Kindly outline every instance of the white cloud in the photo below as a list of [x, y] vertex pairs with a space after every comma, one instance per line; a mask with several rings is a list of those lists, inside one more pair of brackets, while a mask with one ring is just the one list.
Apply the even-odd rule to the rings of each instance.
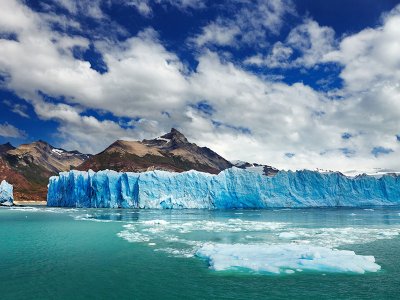
[[160, 5], [164, 6], [167, 5], [184, 11], [190, 9], [200, 9], [205, 7], [206, 0], [130, 0], [126, 1], [122, 1], [123, 4], [135, 7], [141, 15], [148, 17], [152, 16], [153, 10], [153, 5]]
[[396, 137], [399, 133], [400, 105], [400, 8], [399, 5], [383, 18], [383, 24], [375, 28], [366, 29], [356, 34], [345, 37], [341, 42], [338, 50], [327, 53], [324, 57], [324, 61], [339, 63], [344, 67], [340, 75], [344, 82], [344, 87], [341, 93], [345, 100], [333, 117], [337, 117], [350, 128], [356, 131], [362, 132], [359, 148], [367, 155], [375, 147], [382, 147], [394, 150], [394, 152], [383, 157], [387, 160], [388, 167], [393, 165], [398, 168], [399, 160], [395, 158], [400, 144]]
[[230, 24], [225, 24], [221, 21], [217, 20], [216, 22], [213, 22], [207, 25], [202, 29], [202, 33], [192, 40], [198, 47], [211, 43], [215, 45], [224, 46], [230, 46], [236, 44], [236, 38], [240, 33], [240, 28], [234, 25]]
[[131, 0], [127, 2], [127, 5], [133, 6], [137, 9], [139, 13], [145, 16], [150, 16], [152, 13], [152, 9], [150, 5], [149, 1], [133, 0]]
[[267, 66], [270, 68], [284, 68], [289, 67], [291, 63], [290, 58], [293, 53], [293, 48], [285, 46], [282, 42], [276, 42], [272, 48], [271, 53], [266, 57], [261, 56], [263, 55], [258, 54], [254, 56], [248, 58], [243, 62], [246, 64], [250, 64], [260, 66]]
[[[292, 85], [264, 80], [243, 70], [231, 63], [221, 61], [215, 53], [208, 53], [200, 57], [197, 71], [191, 78], [191, 84], [200, 99], [205, 99], [215, 108], [211, 118], [204, 114], [191, 111], [189, 115], [192, 120], [187, 126], [188, 130], [200, 144], [207, 143], [230, 159], [238, 158], [250, 161], [259, 161], [272, 164], [282, 168], [310, 168], [321, 167], [327, 169], [344, 171], [349, 169], [370, 170], [375, 168], [400, 169], [400, 162], [396, 156], [400, 148], [396, 135], [399, 130], [398, 123], [399, 117], [399, 87], [376, 87], [376, 93], [372, 92], [362, 97], [344, 92], [345, 99], [338, 101], [331, 100], [331, 96], [316, 92], [308, 86], [298, 83]], [[372, 151], [375, 146], [393, 150], [393, 152], [375, 158]], [[229, 125], [215, 128], [210, 119]], [[232, 127], [240, 127], [249, 129], [251, 134], [242, 133]], [[349, 140], [342, 137], [345, 132], [351, 132], [353, 136]], [[283, 153], [296, 153], [291, 159]], [[201, 88], [207, 86], [206, 90]]]
[[[289, 48], [300, 52], [298, 64], [310, 66], [320, 61], [341, 63], [344, 67], [341, 75], [346, 85], [343, 90], [320, 93], [301, 83], [287, 84], [251, 73], [216, 53], [204, 50], [197, 58], [198, 66], [190, 72], [176, 55], [164, 47], [153, 29], [148, 29], [122, 42], [95, 41], [95, 47], [103, 56], [108, 72], [101, 74], [92, 69], [90, 63], [74, 57], [71, 50], [75, 46], [85, 49], [90, 44], [86, 38], [53, 32], [45, 19], [18, 2], [9, 0], [0, 3], [0, 30], [17, 33], [18, 41], [0, 40], [0, 72], [7, 74], [6, 86], [31, 103], [40, 118], [56, 120], [60, 125], [56, 133], [63, 141], [65, 147], [92, 152], [99, 151], [117, 138], [141, 139], [155, 136], [172, 127], [179, 127], [192, 140], [216, 150], [228, 158], [268, 163], [281, 168], [370, 169], [375, 167], [400, 168], [398, 156], [400, 145], [396, 138], [400, 116], [399, 101], [398, 45], [398, 14], [393, 12], [385, 17], [382, 27], [366, 30], [343, 39], [335, 52], [331, 29], [321, 27], [309, 20], [292, 31], [285, 43], [277, 44], [269, 59], [277, 64], [284, 64], [291, 55]], [[123, 121], [87, 115], [87, 109], [95, 109], [133, 120]], [[374, 156], [371, 152], [375, 146], [394, 150], [386, 155]], [[214, 109], [209, 113], [196, 109], [195, 103], [204, 101]], [[49, 103], [39, 91], [53, 97], [64, 103]], [[19, 21], [7, 20], [7, 14], [14, 14]], [[341, 138], [344, 132], [352, 133], [351, 139]], [[334, 95], [340, 95], [341, 100], [332, 100]], [[290, 159], [284, 153], [295, 153]]]
[[95, 153], [102, 149], [113, 142], [117, 139], [131, 139], [135, 137], [138, 138], [139, 134], [131, 128], [124, 129], [116, 122], [108, 120], [100, 121], [92, 116], [81, 115], [81, 109], [64, 104], [53, 104], [40, 100], [35, 100], [35, 111], [39, 117], [45, 120], [56, 120], [61, 123], [57, 131], [57, 137], [62, 139], [61, 146], [70, 149], [78, 149], [83, 152], [88, 153]]
[[[107, 42], [96, 42], [96, 46], [102, 53], [108, 69], [107, 73], [101, 74], [92, 69], [89, 62], [76, 59], [71, 52], [73, 47], [87, 48], [89, 43], [87, 39], [80, 37], [72, 37], [52, 31], [44, 19], [16, 1], [1, 2], [0, 19], [3, 23], [0, 29], [15, 32], [18, 36], [18, 41], [0, 39], [0, 71], [6, 75], [6, 86], [31, 103], [40, 118], [58, 120], [61, 125], [59, 129], [65, 137], [82, 143], [81, 148], [96, 151], [117, 137], [140, 137], [140, 129], [148, 118], [155, 118], [162, 122], [169, 119], [164, 112], [179, 114], [185, 104], [184, 96], [187, 89], [183, 66], [175, 55], [167, 51], [158, 41], [155, 32], [150, 29], [144, 31], [137, 36], [115, 45]], [[117, 116], [134, 117], [140, 116], [142, 121], [136, 125], [136, 131], [125, 129], [115, 122], [106, 120], [101, 122], [92, 117], [83, 116], [84, 108], [92, 108], [111, 112]], [[43, 101], [42, 93], [55, 98], [64, 97], [65, 101], [79, 106], [63, 104], [51, 105]], [[14, 14], [18, 16], [24, 26], [18, 26], [3, 16]], [[92, 134], [81, 134], [80, 131]], [[103, 135], [111, 138], [100, 138]], [[97, 129], [97, 135], [92, 132]], [[51, 109], [44, 109], [50, 105]]]
[[368, 89], [376, 83], [389, 85], [400, 82], [400, 5], [384, 18], [382, 26], [372, 29], [373, 28], [366, 29], [358, 33], [344, 38], [340, 44], [339, 50], [327, 53], [324, 57], [324, 61], [331, 61], [341, 63], [344, 67], [340, 76], [345, 80], [347, 89], [354, 91], [362, 91]]
[[259, 47], [267, 43], [267, 34], [278, 34], [284, 23], [284, 17], [288, 14], [295, 14], [294, 6], [290, 0], [258, 0], [256, 1], [237, 1], [232, 9], [227, 3], [223, 8], [229, 11], [231, 8], [231, 17], [220, 17], [206, 25], [202, 29], [201, 33], [189, 40], [199, 47], [206, 45], [237, 46], [242, 43]]
[[[315, 113], [321, 110], [332, 110], [330, 103], [321, 95], [305, 85], [298, 83], [291, 86], [283, 83], [265, 81], [239, 68], [231, 63], [222, 63], [215, 53], [208, 53], [200, 58], [196, 74], [192, 76], [191, 81], [194, 92], [207, 101], [216, 109], [212, 117], [216, 121], [235, 127], [247, 128], [251, 131], [251, 135], [245, 135], [245, 139], [254, 140], [253, 145], [266, 145], [250, 152], [247, 147], [237, 145], [233, 147], [227, 146], [223, 153], [233, 159], [235, 154], [248, 159], [256, 156], [260, 160], [265, 160], [265, 157], [273, 157], [275, 163], [282, 161], [281, 155], [286, 152], [301, 151], [305, 150], [318, 152], [323, 147], [334, 147], [335, 135], [339, 135], [340, 130], [336, 128], [327, 135], [325, 140], [321, 138], [328, 126], [323, 124], [323, 118], [318, 117]], [[228, 127], [222, 127], [225, 134], [229, 132], [234, 135], [240, 135], [237, 130]], [[201, 87], [207, 86], [206, 91]], [[196, 116], [197, 120], [202, 116]]]
[[325, 26], [321, 26], [316, 22], [308, 18], [305, 22], [292, 29], [284, 42], [276, 42], [271, 49], [270, 53], [266, 56], [259, 54], [245, 60], [245, 63], [262, 66], [264, 65], [270, 68], [281, 68], [304, 67], [309, 68], [321, 62], [324, 56], [328, 53], [334, 50], [335, 42], [335, 33], [333, 29]]
[[[166, 111], [170, 113], [180, 111], [185, 102], [184, 98], [188, 90], [188, 85], [186, 80], [184, 67], [176, 55], [166, 50], [154, 36], [153, 30], [148, 30], [135, 37], [129, 39], [118, 47], [99, 46], [103, 53], [109, 71], [101, 77], [99, 84], [102, 86], [102, 93], [97, 98], [100, 104], [98, 108], [108, 109], [119, 115], [123, 115], [132, 117], [139, 116], [151, 117], [156, 112]], [[108, 100], [111, 98], [118, 99], [118, 106]]]
[[293, 64], [307, 67], [311, 67], [318, 63], [326, 53], [331, 51], [334, 49], [335, 39], [335, 33], [332, 28], [325, 26], [321, 26], [315, 21], [308, 19], [302, 24], [291, 30], [287, 38], [287, 44], [300, 52], [300, 57], [295, 60]]
[[[183, 98], [187, 89], [186, 79], [183, 73], [183, 67], [176, 55], [166, 50], [159, 42], [154, 31], [149, 29], [119, 44], [103, 42], [97, 42], [96, 45], [102, 53], [108, 69], [107, 73], [101, 74], [92, 69], [90, 63], [74, 58], [72, 51], [73, 47], [87, 48], [89, 43], [87, 39], [80, 37], [71, 37], [51, 31], [40, 18], [28, 10], [21, 14], [29, 25], [17, 31], [18, 35], [18, 41], [8, 40], [0, 40], [0, 69], [10, 75], [7, 86], [16, 91], [21, 97], [29, 99], [37, 98], [37, 90], [54, 97], [64, 96], [67, 102], [76, 103], [91, 108], [108, 110], [117, 115], [130, 117], [143, 116], [153, 116], [155, 111], [179, 111], [184, 103]], [[0, 20], [3, 15], [11, 14], [12, 7], [5, 7], [0, 13]]]
[[26, 136], [26, 134], [25, 132], [6, 122], [7, 123], [0, 124], [0, 136], [4, 137], [15, 138], [21, 138]]
[[103, 0], [52, 0], [55, 4], [67, 10], [70, 14], [74, 15], [81, 14], [93, 18], [97, 19], [101, 19], [105, 18], [101, 8], [101, 4], [107, 4], [107, 1]]
[[283, 43], [277, 42], [273, 47], [273, 48], [270, 55], [266, 58], [266, 64], [267, 66], [272, 68], [286, 66], [289, 64], [289, 60], [291, 56], [293, 53], [293, 49], [282, 44]]
[[[71, 31], [78, 32], [83, 35], [89, 36], [94, 40], [104, 40], [106, 39], [115, 40], [119, 38], [128, 36], [128, 32], [122, 25], [110, 18], [110, 16], [102, 10], [120, 2], [125, 5], [125, 2], [120, 0], [48, 0], [40, 3], [42, 13], [36, 12], [35, 14], [40, 17], [41, 21], [46, 24], [65, 32]], [[83, 20], [90, 20], [90, 23], [95, 24], [94, 29], [86, 24], [86, 25], [81, 26], [80, 22]]]
[[9, 100], [3, 100], [3, 104], [4, 104], [9, 107], [11, 111], [25, 118], [29, 118], [29, 116], [27, 112], [28, 108], [27, 105], [15, 103]]

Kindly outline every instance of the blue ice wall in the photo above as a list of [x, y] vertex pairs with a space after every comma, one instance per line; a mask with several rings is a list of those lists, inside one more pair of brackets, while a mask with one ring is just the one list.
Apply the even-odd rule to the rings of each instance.
[[354, 178], [349, 178], [338, 173], [331, 173], [323, 174], [312, 171], [282, 171], [273, 177], [269, 177], [237, 168], [230, 168], [216, 175], [194, 171], [179, 173], [174, 173], [162, 171], [152, 171], [141, 173], [120, 173], [108, 170], [96, 172], [70, 171], [50, 178], [48, 194], [48, 206], [73, 207], [148, 208], [203, 208], [207, 209], [300, 207], [330, 207], [345, 206], [350, 207], [400, 204], [400, 176], [394, 176], [386, 175], [380, 178], [361, 176]]
[[0, 183], [0, 204], [7, 205], [12, 205], [13, 203], [13, 186], [4, 180]]

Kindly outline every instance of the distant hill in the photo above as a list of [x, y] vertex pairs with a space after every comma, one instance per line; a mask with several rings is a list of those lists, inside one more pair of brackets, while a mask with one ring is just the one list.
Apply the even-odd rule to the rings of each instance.
[[190, 170], [196, 170], [215, 174], [232, 166], [231, 163], [207, 147], [200, 147], [193, 143], [190, 143], [184, 135], [174, 128], [168, 133], [155, 139], [139, 141], [126, 141], [118, 140], [112, 144], [100, 153], [91, 157], [80, 165], [77, 169], [82, 170], [86, 170], [91, 169], [95, 171], [106, 169], [110, 169], [118, 171], [130, 171], [137, 172], [151, 170], [164, 170], [178, 172]]
[[9, 143], [0, 145], [0, 181], [4, 179], [14, 185], [15, 200], [45, 200], [47, 192], [48, 177], [57, 174], [62, 171], [67, 171], [76, 167], [90, 157], [77, 151], [67, 151], [63, 149], [56, 148], [43, 141], [38, 141], [28, 144], [23, 144], [16, 148]]

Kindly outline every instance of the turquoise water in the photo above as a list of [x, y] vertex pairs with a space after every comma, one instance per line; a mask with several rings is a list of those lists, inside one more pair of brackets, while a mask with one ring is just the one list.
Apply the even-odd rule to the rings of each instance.
[[[399, 299], [400, 285], [400, 208], [348, 209], [325, 209], [221, 211], [187, 210], [179, 211], [88, 209], [61, 209], [37, 208], [0, 209], [0, 299], [221, 299], [326, 299]], [[245, 244], [266, 247], [270, 245], [312, 245], [329, 248], [353, 250], [359, 256], [374, 256], [381, 270], [363, 274], [300, 270], [294, 270], [292, 274], [274, 274], [246, 269], [229, 269], [221, 272], [210, 268], [208, 258], [199, 258], [194, 253], [204, 245], [209, 243], [229, 245]]]

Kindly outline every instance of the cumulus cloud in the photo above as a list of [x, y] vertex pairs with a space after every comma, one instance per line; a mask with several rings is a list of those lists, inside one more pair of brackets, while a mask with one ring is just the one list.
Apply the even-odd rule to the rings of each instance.
[[278, 42], [273, 45], [271, 52], [268, 56], [264, 57], [260, 54], [255, 55], [245, 59], [244, 63], [253, 65], [262, 66], [267, 66], [270, 68], [284, 68], [289, 67], [292, 63], [290, 59], [293, 53], [293, 49], [287, 46], [281, 42]]
[[[210, 52], [199, 58], [199, 63], [196, 73], [192, 76], [191, 81], [193, 92], [208, 100], [215, 110], [212, 115], [207, 121], [207, 116], [192, 113], [193, 123], [202, 124], [204, 128], [195, 132], [215, 132], [210, 129], [213, 120], [230, 126], [221, 126], [218, 131], [228, 136], [236, 136], [236, 139], [218, 137], [216, 140], [227, 145], [221, 152], [233, 159], [235, 155], [252, 160], [265, 161], [265, 157], [269, 157], [275, 163], [284, 165], [287, 158], [283, 153], [302, 152], [308, 152], [319, 153], [321, 149], [339, 147], [341, 128], [332, 124], [326, 124], [324, 115], [318, 112], [332, 113], [336, 110], [335, 105], [324, 96], [301, 83], [289, 85], [283, 83], [266, 81], [228, 62], [221, 61], [217, 54]], [[236, 130], [236, 128], [247, 128], [247, 131]], [[238, 141], [237, 145], [232, 145], [234, 140]], [[251, 140], [254, 142], [243, 142], [243, 140]], [[252, 134], [242, 134], [248, 131]], [[207, 86], [206, 91], [201, 87]], [[255, 146], [249, 151], [251, 145]]]
[[[138, 34], [120, 41], [93, 40], [77, 35], [73, 36], [53, 31], [48, 20], [19, 2], [10, 0], [0, 2], [0, 32], [16, 33], [18, 39], [0, 39], [0, 72], [5, 75], [5, 86], [33, 105], [36, 114], [43, 120], [55, 120], [60, 124], [57, 132], [64, 147], [90, 152], [97, 152], [116, 139], [140, 139], [159, 135], [173, 126], [182, 130], [191, 140], [216, 150], [229, 159], [240, 159], [271, 164], [281, 168], [319, 168], [345, 170], [352, 169], [365, 170], [377, 167], [400, 168], [400, 162], [396, 156], [400, 148], [398, 122], [400, 117], [399, 96], [400, 92], [398, 67], [399, 57], [399, 14], [396, 10], [385, 16], [381, 26], [345, 37], [336, 45], [332, 29], [320, 26], [310, 19], [292, 30], [285, 41], [275, 44], [267, 57], [254, 57], [253, 62], [266, 60], [273, 66], [295, 64], [306, 66], [327, 62], [340, 64], [343, 68], [341, 76], [345, 84], [343, 89], [321, 93], [302, 83], [288, 84], [252, 73], [216, 51], [203, 50], [198, 53], [196, 67], [191, 70], [170, 50], [165, 47], [153, 29], [144, 29]], [[270, 26], [256, 19], [245, 37], [240, 17], [235, 15], [233, 19], [240, 30], [231, 37], [213, 36], [198, 44], [242, 42], [252, 35], [250, 29], [255, 28], [264, 35], [271, 28], [280, 28], [282, 18], [272, 18]], [[89, 62], [74, 56], [74, 49], [86, 50], [92, 44], [101, 55], [108, 70], [103, 73], [97, 72]], [[242, 12], [252, 12], [250, 2], [244, 2]], [[113, 118], [101, 117], [101, 112], [112, 114]], [[267, 5], [281, 1], [258, 2]], [[349, 138], [343, 138], [344, 133], [350, 133]], [[94, 109], [99, 115], [89, 114]]]
[[380, 158], [392, 159], [391, 164], [396, 166], [400, 163], [394, 157], [399, 148], [396, 136], [398, 131], [398, 121], [400, 117], [400, 73], [399, 69], [400, 63], [400, 5], [382, 18], [382, 25], [375, 28], [370, 28], [346, 37], [340, 42], [339, 49], [328, 53], [322, 59], [327, 62], [335, 62], [342, 65], [343, 69], [340, 75], [344, 82], [342, 93], [345, 100], [334, 117], [339, 117], [349, 128], [361, 132], [359, 150], [364, 152], [367, 157], [367, 151]]
[[334, 50], [335, 42], [335, 33], [332, 28], [325, 26], [321, 26], [315, 21], [308, 18], [305, 22], [292, 29], [284, 42], [277, 42], [273, 45], [269, 54], [265, 56], [260, 54], [250, 57], [245, 60], [245, 63], [261, 66], [266, 66], [270, 68], [284, 68], [303, 67], [310, 68], [321, 62], [324, 56], [328, 53]]
[[[118, 123], [109, 120], [99, 121], [95, 118], [83, 115], [85, 108], [92, 108], [111, 112], [118, 116], [135, 117], [140, 116], [142, 126], [146, 116], [160, 115], [160, 119], [166, 118], [161, 112], [180, 109], [186, 81], [180, 70], [182, 66], [174, 54], [168, 52], [157, 40], [156, 34], [151, 30], [146, 30], [136, 37], [129, 39], [115, 47], [110, 46], [107, 42], [98, 42], [98, 46], [103, 52], [104, 58], [108, 66], [108, 72], [103, 75], [92, 69], [90, 63], [73, 57], [73, 49], [77, 47], [85, 50], [90, 42], [85, 38], [77, 36], [72, 37], [52, 30], [49, 24], [39, 15], [17, 1], [0, 2], [0, 30], [14, 33], [18, 36], [17, 40], [0, 39], [0, 71], [7, 75], [5, 85], [32, 104], [37, 115], [43, 120], [56, 119], [61, 125], [58, 130], [66, 139], [74, 140], [76, 144], [81, 144], [80, 148], [92, 152], [97, 151], [117, 137], [139, 137], [140, 126], [135, 130], [121, 127]], [[63, 98], [69, 105], [64, 103], [52, 104], [44, 100], [50, 97], [56, 99]], [[11, 14], [16, 17], [7, 19]]]
[[[38, 14], [16, 1], [0, 2], [0, 31], [5, 30], [18, 34], [18, 40], [0, 39], [0, 70], [8, 75], [5, 83], [8, 89], [15, 91], [19, 97], [27, 100], [32, 104], [37, 115], [44, 120], [57, 120], [60, 124], [58, 131], [68, 144], [79, 145], [82, 151], [96, 152], [117, 138], [141, 138], [146, 133], [162, 134], [161, 128], [155, 131], [154, 127], [167, 128], [173, 125], [171, 117], [175, 115], [174, 122], [178, 122], [180, 113], [185, 106], [188, 87], [184, 67], [175, 54], [166, 50], [158, 40], [157, 33], [151, 29], [144, 30], [136, 36], [117, 44], [106, 40], [95, 42], [97, 49], [101, 52], [108, 71], [102, 74], [93, 69], [89, 62], [74, 57], [73, 49], [79, 48], [83, 51], [89, 47], [89, 40], [79, 36], [70, 36], [51, 30], [51, 26]], [[87, 116], [83, 113], [87, 108], [110, 112], [118, 117], [126, 117], [140, 120], [129, 127], [122, 126], [117, 122], [110, 120], [99, 121], [95, 117]], [[61, 99], [64, 103], [53, 104], [47, 102], [46, 98]], [[14, 10], [19, 22], [12, 19], [8, 22], [6, 16], [11, 15]]]
[[0, 124], [0, 136], [4, 137], [15, 138], [21, 138], [26, 136], [26, 134], [25, 132], [6, 122], [7, 123]]
[[[323, 166], [327, 169], [347, 170], [351, 169], [366, 170], [382, 167], [390, 169], [400, 169], [400, 163], [395, 154], [400, 150], [397, 136], [400, 104], [399, 68], [400, 16], [399, 9], [397, 8], [384, 17], [382, 26], [372, 29], [367, 29], [342, 39], [336, 51], [335, 34], [331, 28], [319, 26], [315, 21], [308, 20], [303, 24], [291, 30], [285, 42], [275, 44], [270, 55], [266, 57], [258, 56], [252, 57], [250, 63], [273, 67], [310, 67], [328, 62], [340, 63], [344, 68], [340, 75], [344, 82], [345, 87], [341, 90], [318, 93], [308, 87], [298, 83], [291, 86], [280, 83], [266, 82], [231, 64], [222, 65], [216, 60], [200, 60], [199, 68], [194, 78], [204, 73], [203, 79], [211, 79], [199, 85], [208, 86], [207, 92], [212, 93], [205, 99], [219, 98], [209, 102], [216, 106], [213, 117], [223, 123], [235, 120], [234, 123], [250, 129], [252, 136], [236, 135], [238, 139], [218, 136], [218, 142], [229, 146], [219, 149], [229, 157], [234, 158], [234, 154], [240, 153], [241, 158], [252, 159], [246, 153], [260, 160], [267, 157], [280, 167], [295, 166], [299, 168], [308, 168], [312, 166]], [[351, 138], [343, 139], [344, 132], [353, 132]], [[289, 163], [288, 158], [281, 152], [291, 153]], [[225, 107], [220, 107], [226, 100]]]
[[[85, 37], [70, 37], [57, 32], [51, 31], [41, 19], [31, 11], [21, 6], [21, 18], [28, 26], [19, 29], [13, 28], [18, 35], [18, 41], [12, 40], [0, 40], [0, 68], [10, 75], [7, 82], [7, 87], [15, 91], [23, 98], [32, 99], [44, 94], [56, 98], [63, 96], [67, 102], [73, 104], [77, 103], [87, 107], [111, 111], [118, 116], [132, 117], [153, 115], [155, 111], [165, 111], [180, 110], [187, 87], [183, 66], [176, 55], [166, 50], [157, 39], [156, 33], [152, 29], [145, 30], [138, 35], [116, 45], [105, 41], [96, 43], [97, 48], [101, 51], [108, 70], [106, 74], [101, 74], [92, 68], [90, 62], [76, 59], [72, 53], [73, 48], [87, 49], [89, 42]], [[12, 6], [5, 6], [0, 13], [0, 19], [5, 15], [11, 14]], [[24, 72], [27, 68], [31, 72]]]
[[376, 28], [370, 28], [344, 38], [340, 43], [339, 49], [335, 51], [331, 51], [324, 56], [324, 61], [329, 62], [336, 62], [342, 64], [344, 68], [340, 75], [346, 83], [347, 89], [355, 92], [368, 89], [376, 84], [381, 84], [384, 86], [392, 86], [400, 81], [400, 5], [384, 17], [382, 25]]
[[137, 133], [131, 128], [124, 129], [116, 122], [109, 120], [105, 120], [101, 121], [92, 116], [81, 115], [81, 109], [62, 103], [56, 104], [50, 103], [40, 100], [35, 102], [35, 111], [39, 117], [45, 120], [56, 120], [60, 122], [60, 126], [58, 129], [58, 137], [61, 138], [61, 146], [70, 149], [79, 149], [84, 152], [89, 153], [96, 153], [103, 147], [113, 142], [117, 139], [131, 139], [134, 137], [139, 137]]
[[206, 25], [202, 29], [201, 33], [189, 40], [198, 47], [206, 45], [234, 46], [235, 47], [242, 43], [255, 46], [260, 46], [266, 43], [267, 34], [278, 34], [284, 23], [284, 19], [287, 14], [295, 14], [294, 6], [290, 0], [259, 0], [255, 1], [238, 1], [233, 8], [228, 4], [224, 4], [224, 9], [230, 12], [229, 16], [225, 17], [220, 17]]
[[240, 33], [240, 29], [238, 26], [227, 23], [224, 24], [224, 20], [218, 20], [215, 22], [213, 22], [207, 25], [202, 29], [202, 33], [192, 40], [199, 47], [209, 43], [216, 45], [223, 46], [228, 46], [232, 45], [236, 43], [236, 38]]

